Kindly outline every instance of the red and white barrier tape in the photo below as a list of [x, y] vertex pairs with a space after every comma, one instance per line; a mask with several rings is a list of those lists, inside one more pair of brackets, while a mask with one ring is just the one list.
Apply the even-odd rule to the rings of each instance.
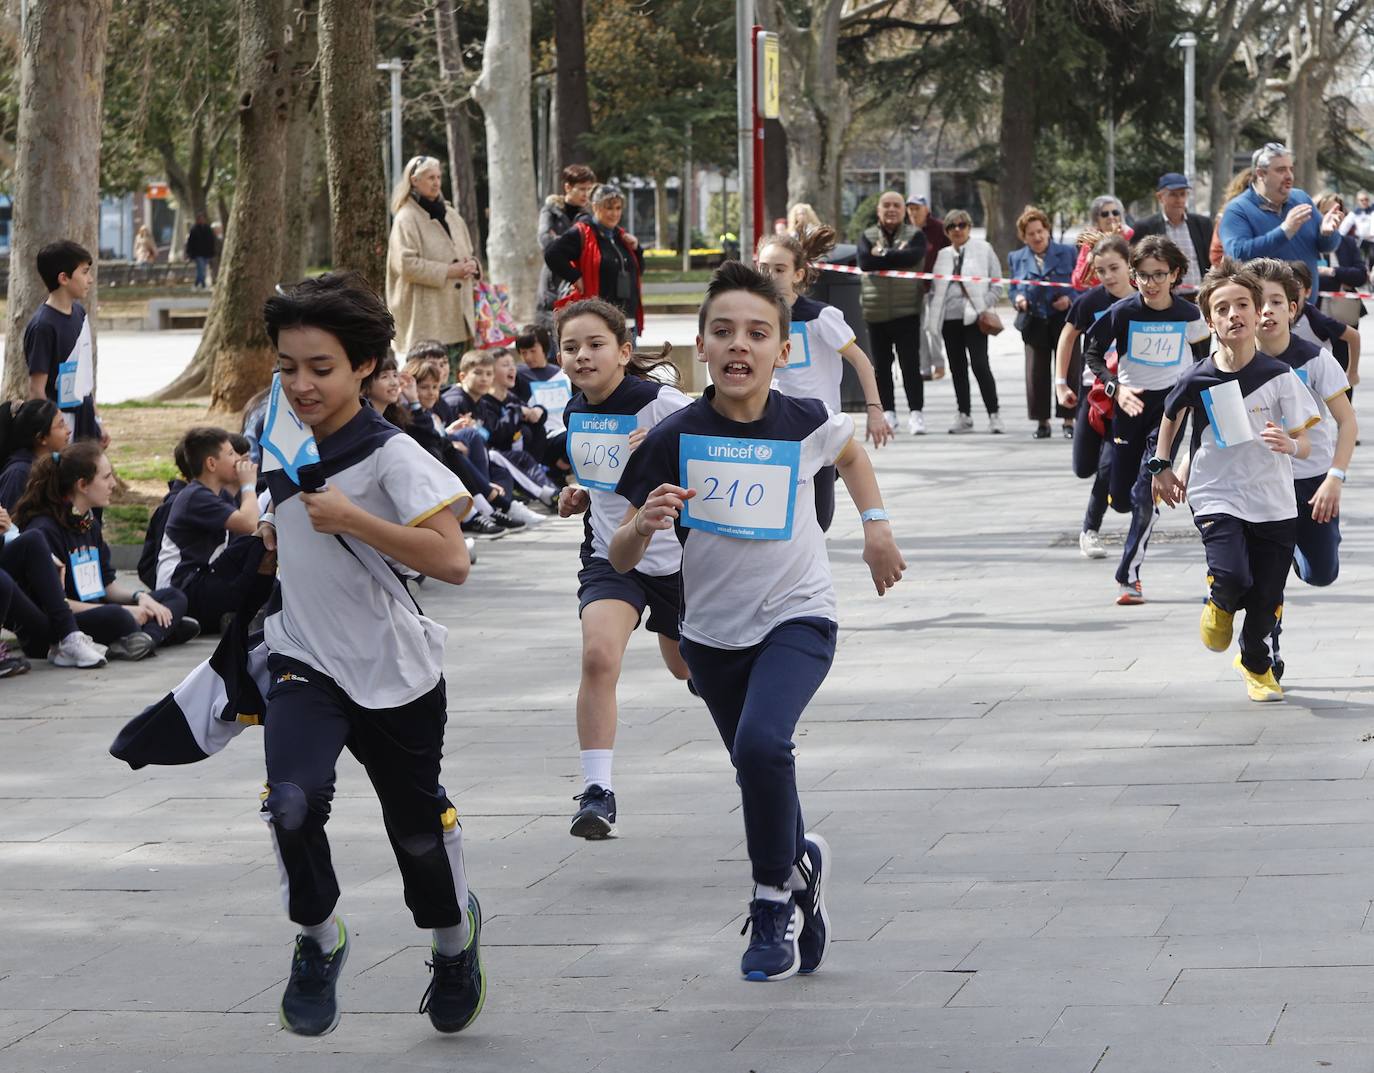
[[[972, 283], [1005, 284], [1077, 290], [1073, 284], [1064, 282], [1004, 277], [985, 277], [968, 275], [942, 274], [904, 270], [865, 270], [852, 266], [816, 262], [816, 267], [822, 270], [857, 275], [871, 275], [898, 278]], [[1366, 299], [1374, 299], [1374, 292], [1342, 292], [1322, 292], [1319, 297]], [[1177, 290], [1186, 294], [1195, 293], [1197, 288], [1180, 286]]]

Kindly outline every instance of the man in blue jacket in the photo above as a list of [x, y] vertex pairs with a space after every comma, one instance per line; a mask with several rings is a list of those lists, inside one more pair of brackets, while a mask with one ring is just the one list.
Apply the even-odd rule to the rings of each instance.
[[1310, 196], [1300, 189], [1295, 189], [1292, 157], [1287, 147], [1279, 143], [1268, 143], [1252, 157], [1254, 176], [1252, 185], [1225, 206], [1220, 227], [1222, 245], [1227, 256], [1243, 261], [1259, 257], [1272, 257], [1287, 261], [1299, 260], [1308, 264], [1313, 276], [1317, 278], [1319, 254], [1334, 250], [1339, 242], [1338, 226], [1343, 214], [1337, 207], [1323, 216], [1319, 215]]

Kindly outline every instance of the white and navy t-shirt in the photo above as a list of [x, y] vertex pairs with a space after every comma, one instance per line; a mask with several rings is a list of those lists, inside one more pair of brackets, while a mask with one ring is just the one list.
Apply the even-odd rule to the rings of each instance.
[[1351, 390], [1347, 376], [1330, 351], [1295, 336], [1291, 336], [1288, 348], [1276, 357], [1291, 368], [1307, 387], [1322, 420], [1309, 429], [1310, 455], [1305, 459], [1293, 458], [1292, 465], [1295, 480], [1325, 476], [1333, 462], [1338, 427], [1332, 418], [1327, 404], [1332, 399]]
[[[1104, 285], [1099, 284], [1075, 297], [1066, 316], [1066, 321], [1080, 333], [1079, 347], [1083, 346], [1091, 329], [1106, 313], [1117, 300], [1111, 294]], [[1082, 385], [1092, 385], [1096, 378], [1085, 362], [1082, 372]], [[1117, 353], [1114, 339], [1104, 352], [1104, 359], [1114, 363]]]
[[26, 325], [23, 335], [23, 347], [29, 375], [42, 374], [46, 376], [45, 393], [47, 398], [58, 403], [74, 439], [100, 439], [101, 431], [94, 410], [94, 364], [92, 335], [88, 316], [80, 302], [74, 302], [71, 314], [64, 314], [44, 302]]
[[227, 546], [230, 535], [224, 525], [238, 507], [221, 493], [215, 493], [194, 479], [176, 494], [169, 511], [158, 558], [156, 588], [173, 587], [184, 589], [197, 572], [214, 562]]
[[840, 386], [843, 372], [842, 349], [855, 341], [855, 334], [837, 308], [803, 296], [794, 301], [791, 314], [790, 341], [791, 345], [787, 367], [776, 371], [774, 386], [785, 395], [796, 398], [812, 398], [821, 400], [834, 413], [842, 411]]
[[853, 420], [846, 414], [832, 414], [820, 400], [792, 398], [771, 390], [763, 417], [751, 423], [737, 423], [719, 414], [711, 404], [715, 388], [708, 388], [704, 396], [661, 422], [632, 456], [617, 491], [631, 504], [640, 507], [659, 484], [670, 483], [696, 490], [674, 528], [682, 546], [682, 637], [704, 645], [726, 649], [751, 648], [782, 622], [809, 616], [837, 620], [837, 608], [824, 536], [816, 519], [814, 477], [819, 470], [835, 464], [854, 436]]
[[[568, 430], [567, 451], [576, 481], [590, 492], [590, 505], [584, 521], [585, 537], [581, 550], [582, 561], [593, 558], [608, 559], [609, 542], [632, 506], [615, 490], [630, 458], [629, 434], [639, 428], [651, 429], [666, 417], [691, 404], [691, 399], [673, 386], [628, 374], [614, 391], [599, 404], [592, 404], [579, 391], [568, 405], [562, 418]], [[670, 530], [656, 533], [636, 570], [650, 576], [666, 576], [678, 572], [681, 562], [681, 546]]]
[[1275, 358], [1259, 353], [1237, 373], [1220, 370], [1213, 355], [1188, 369], [1165, 401], [1164, 414], [1173, 419], [1186, 409], [1193, 410], [1193, 442], [1187, 489], [1188, 501], [1195, 515], [1225, 514], [1250, 522], [1280, 521], [1296, 517], [1291, 455], [1272, 451], [1260, 436], [1269, 421], [1293, 434], [1315, 425], [1321, 419], [1310, 395], [1293, 370]]
[[[267, 473], [277, 531], [282, 610], [266, 619], [266, 641], [270, 651], [294, 658], [327, 674], [361, 707], [376, 709], [401, 706], [430, 692], [441, 679], [445, 628], [395, 599], [339, 538], [314, 530], [297, 488], [281, 470]], [[456, 477], [414, 440], [366, 405], [343, 427], [319, 443], [321, 474], [357, 506], [387, 521], [411, 527], [456, 504], [459, 516], [471, 507], [471, 497]]]
[[515, 393], [526, 405], [542, 407], [546, 412], [545, 429], [548, 434], [555, 435], [563, 431], [562, 414], [575, 393], [570, 379], [562, 368], [551, 363], [537, 369], [522, 365], [517, 366]]
[[1167, 310], [1157, 310], [1148, 306], [1141, 294], [1137, 293], [1113, 304], [1088, 332], [1087, 349], [1100, 357], [1114, 342], [1118, 355], [1117, 378], [1120, 384], [1139, 390], [1154, 391], [1169, 389], [1192, 364], [1191, 345], [1207, 338], [1210, 333], [1199, 308], [1194, 304], [1176, 296]]

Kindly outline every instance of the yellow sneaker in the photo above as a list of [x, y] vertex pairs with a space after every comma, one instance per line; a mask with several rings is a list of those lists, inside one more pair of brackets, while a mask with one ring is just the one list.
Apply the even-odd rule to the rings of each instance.
[[1245, 682], [1249, 699], [1256, 702], [1274, 702], [1285, 700], [1283, 690], [1274, 676], [1272, 667], [1266, 670], [1263, 675], [1258, 675], [1245, 667], [1238, 653], [1233, 662], [1233, 666], [1238, 670]]
[[1232, 639], [1233, 629], [1233, 614], [1222, 610], [1209, 599], [1204, 607], [1200, 623], [1200, 632], [1202, 641], [1205, 647], [1216, 652], [1223, 652], [1228, 649]]

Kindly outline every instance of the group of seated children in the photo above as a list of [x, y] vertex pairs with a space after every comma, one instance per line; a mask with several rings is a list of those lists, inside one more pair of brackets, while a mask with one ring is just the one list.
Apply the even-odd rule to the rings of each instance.
[[541, 523], [548, 516], [529, 507], [535, 502], [552, 511], [567, 473], [563, 411], [571, 396], [571, 384], [558, 366], [549, 361], [550, 337], [545, 328], [530, 326], [516, 339], [523, 366], [508, 348], [467, 351], [459, 361], [457, 382], [450, 385], [448, 349], [438, 342], [421, 342], [410, 348], [402, 365], [385, 358], [368, 388], [371, 404], [453, 472], [473, 496], [474, 509], [461, 528], [470, 535], [492, 538]]

